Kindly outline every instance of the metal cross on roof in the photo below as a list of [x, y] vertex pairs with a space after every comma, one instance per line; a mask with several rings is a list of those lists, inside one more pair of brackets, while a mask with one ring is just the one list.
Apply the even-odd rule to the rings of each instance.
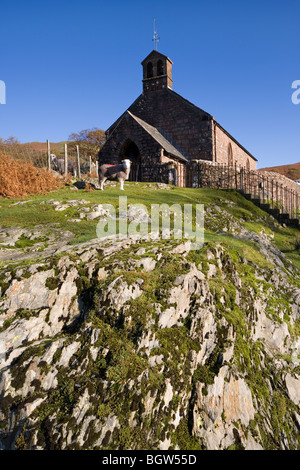
[[155, 17], [154, 20], [154, 35], [152, 41], [154, 41], [154, 48], [157, 52], [157, 45], [160, 39], [158, 36], [155, 26]]

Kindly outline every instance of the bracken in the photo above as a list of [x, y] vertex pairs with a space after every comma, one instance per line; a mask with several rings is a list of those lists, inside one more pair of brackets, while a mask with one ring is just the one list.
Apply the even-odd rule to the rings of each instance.
[[10, 156], [0, 154], [0, 197], [13, 198], [21, 198], [35, 194], [41, 194], [55, 189], [62, 185], [63, 181], [51, 171], [47, 170], [47, 169], [34, 167], [32, 163], [15, 159]]

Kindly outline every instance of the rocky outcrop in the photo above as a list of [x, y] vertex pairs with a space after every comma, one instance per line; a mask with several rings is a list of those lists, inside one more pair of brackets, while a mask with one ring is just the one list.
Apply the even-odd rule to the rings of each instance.
[[[257, 244], [256, 260], [247, 261], [238, 250], [230, 249], [223, 243], [206, 243], [200, 251], [189, 251], [188, 244], [171, 241], [146, 242], [127, 239], [105, 242], [93, 241], [73, 247], [61, 247], [55, 256], [51, 254], [41, 263], [19, 265], [17, 270], [7, 265], [0, 277], [0, 360], [1, 427], [0, 445], [3, 449], [296, 449], [299, 445], [299, 338], [300, 292], [294, 274], [282, 253], [274, 249], [270, 237], [253, 235], [251, 241]], [[263, 265], [258, 262], [266, 250], [270, 256]], [[249, 238], [249, 233], [239, 232], [238, 239]]]

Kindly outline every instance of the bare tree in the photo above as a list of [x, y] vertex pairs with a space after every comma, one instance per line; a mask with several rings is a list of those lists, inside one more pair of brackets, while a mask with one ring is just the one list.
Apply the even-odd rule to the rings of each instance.
[[68, 149], [72, 152], [76, 152], [76, 146], [79, 145], [80, 151], [81, 154], [87, 157], [92, 156], [92, 160], [96, 162], [97, 155], [99, 151], [103, 145], [105, 141], [105, 132], [97, 127], [92, 129], [86, 129], [81, 131], [77, 133], [72, 133], [69, 137]]

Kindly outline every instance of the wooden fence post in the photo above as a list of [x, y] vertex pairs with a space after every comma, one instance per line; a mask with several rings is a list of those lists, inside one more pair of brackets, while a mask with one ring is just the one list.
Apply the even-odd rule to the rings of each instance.
[[76, 144], [77, 156], [77, 164], [78, 178], [81, 178], [80, 160], [79, 150], [79, 146], [77, 145]]
[[67, 145], [65, 142], [64, 151], [64, 168], [65, 176], [67, 179], [68, 173], [68, 156], [67, 149]]
[[48, 139], [47, 142], [47, 167], [49, 171], [51, 168], [50, 150], [50, 143]]

